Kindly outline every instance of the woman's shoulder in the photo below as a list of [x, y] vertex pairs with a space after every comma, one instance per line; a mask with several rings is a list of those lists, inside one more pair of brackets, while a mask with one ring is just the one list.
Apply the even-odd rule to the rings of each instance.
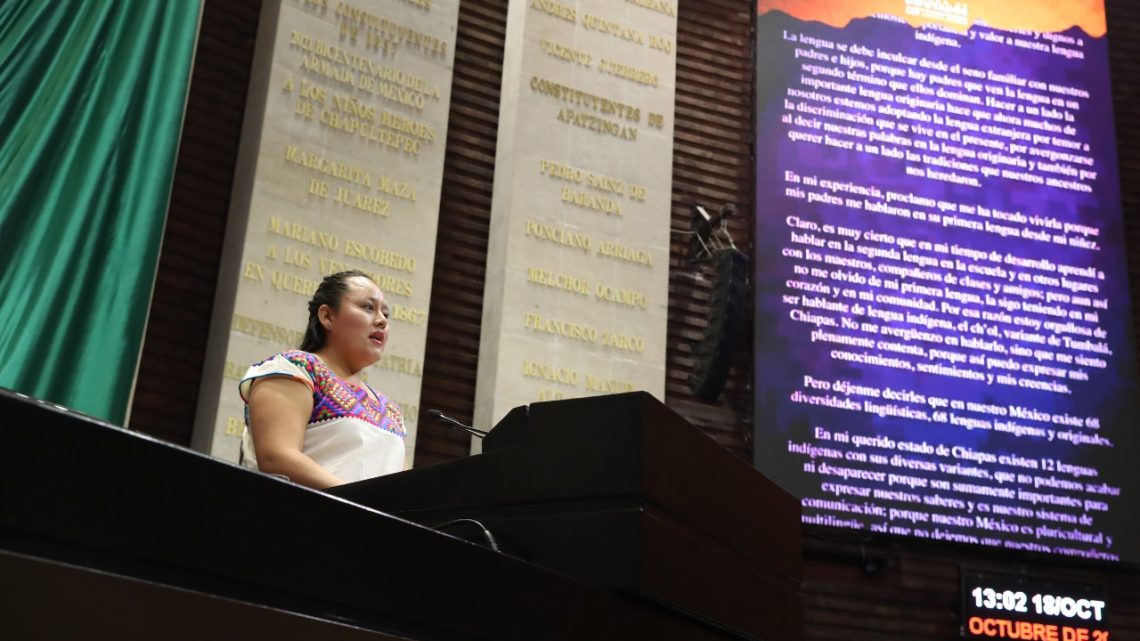
[[319, 358], [316, 354], [298, 349], [282, 351], [266, 360], [280, 359], [286, 361], [311, 373], [315, 373], [321, 363]]
[[299, 350], [288, 350], [276, 354], [253, 364], [246, 371], [239, 384], [239, 392], [243, 399], [248, 398], [248, 393], [252, 384], [258, 380], [268, 377], [282, 377], [291, 378], [304, 384], [312, 390], [316, 388], [322, 376], [319, 358], [314, 354]]
[[247, 374], [257, 371], [275, 371], [282, 368], [289, 372], [295, 369], [305, 373], [311, 379], [315, 379], [323, 368], [318, 356], [309, 352], [296, 349], [280, 352], [251, 365]]

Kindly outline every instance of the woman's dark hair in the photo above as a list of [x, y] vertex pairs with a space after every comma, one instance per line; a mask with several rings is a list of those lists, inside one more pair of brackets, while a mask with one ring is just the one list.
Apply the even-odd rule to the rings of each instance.
[[324, 277], [308, 304], [309, 317], [306, 329], [299, 349], [307, 352], [315, 352], [324, 347], [327, 339], [326, 331], [320, 320], [318, 312], [323, 305], [327, 305], [334, 310], [338, 310], [341, 299], [348, 290], [347, 280], [356, 277], [361, 277], [372, 280], [367, 274], [358, 270], [350, 270], [335, 273]]

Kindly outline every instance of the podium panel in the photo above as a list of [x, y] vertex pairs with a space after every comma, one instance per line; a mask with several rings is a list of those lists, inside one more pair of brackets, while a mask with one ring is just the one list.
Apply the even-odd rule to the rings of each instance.
[[727, 639], [733, 636], [660, 608], [384, 513], [91, 419], [0, 389], [0, 440], [0, 574], [4, 594], [20, 593], [20, 601], [2, 601], [4, 630], [36, 629], [37, 621], [63, 616], [57, 599], [39, 599], [54, 593], [44, 586], [88, 580], [95, 590], [123, 589], [140, 597], [133, 621], [115, 622], [93, 619], [87, 627], [70, 627], [76, 640], [116, 638], [115, 631], [143, 631], [155, 638], [180, 638], [162, 629], [162, 609], [187, 612], [225, 610], [245, 638], [263, 638], [261, 624], [301, 617], [329, 633], [315, 638], [396, 638], [421, 640], [654, 639], [682, 641]]
[[487, 435], [483, 454], [334, 488], [332, 494], [430, 526], [471, 518], [488, 528], [505, 552], [601, 587], [664, 605], [675, 612], [745, 638], [793, 640], [801, 637], [802, 550], [799, 501], [697, 430], [650, 395], [643, 392], [533, 404], [513, 410]]

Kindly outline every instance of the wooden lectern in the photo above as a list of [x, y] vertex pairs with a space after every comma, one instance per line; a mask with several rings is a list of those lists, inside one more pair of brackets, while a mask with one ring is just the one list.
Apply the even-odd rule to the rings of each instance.
[[679, 614], [750, 639], [792, 640], [801, 638], [802, 549], [799, 501], [644, 392], [533, 404], [513, 410], [487, 435], [481, 455], [333, 488], [331, 494], [431, 527], [471, 518], [486, 527], [506, 553], [604, 588], [662, 605]]
[[650, 398], [636, 395], [537, 405], [515, 412], [495, 430], [485, 455], [344, 487], [341, 492], [366, 504], [383, 505], [425, 521], [472, 513], [498, 533], [508, 553], [497, 552], [376, 509], [255, 472], [0, 389], [0, 635], [15, 639], [291, 640], [616, 640], [709, 641], [729, 639], [794, 640], [800, 638], [798, 517], [794, 502]]

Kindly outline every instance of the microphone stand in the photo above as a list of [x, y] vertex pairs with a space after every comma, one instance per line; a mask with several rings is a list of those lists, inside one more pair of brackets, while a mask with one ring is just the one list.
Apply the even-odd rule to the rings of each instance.
[[466, 425], [444, 414], [439, 409], [430, 409], [426, 411], [427, 417], [451, 428], [460, 431], [465, 432], [479, 438], [485, 438], [489, 432], [485, 432]]

